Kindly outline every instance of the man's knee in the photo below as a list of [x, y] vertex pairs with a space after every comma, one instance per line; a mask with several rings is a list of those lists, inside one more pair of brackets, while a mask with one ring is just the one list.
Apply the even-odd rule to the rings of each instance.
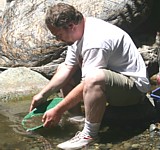
[[85, 83], [85, 87], [88, 88], [90, 87], [91, 88], [96, 85], [103, 86], [101, 85], [105, 85], [105, 75], [102, 69], [95, 69], [87, 73], [87, 75], [86, 75], [84, 83]]
[[103, 70], [104, 69], [94, 69], [90, 71], [86, 74], [85, 81], [90, 82], [95, 82], [104, 81], [105, 77]]

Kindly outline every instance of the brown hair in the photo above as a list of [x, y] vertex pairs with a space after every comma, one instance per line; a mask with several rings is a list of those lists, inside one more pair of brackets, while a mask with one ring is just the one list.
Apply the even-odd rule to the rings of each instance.
[[55, 6], [55, 4], [49, 7], [46, 14], [45, 21], [46, 25], [54, 26], [55, 27], [60, 27], [67, 28], [70, 23], [78, 24], [78, 23], [82, 21], [83, 17], [82, 13], [77, 10], [72, 6], [68, 4], [63, 3], [59, 3], [57, 4]]

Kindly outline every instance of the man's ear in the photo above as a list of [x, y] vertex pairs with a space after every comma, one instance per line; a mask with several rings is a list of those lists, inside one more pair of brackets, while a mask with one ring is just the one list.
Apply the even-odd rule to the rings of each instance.
[[75, 25], [72, 23], [71, 22], [68, 26], [68, 29], [73, 30]]

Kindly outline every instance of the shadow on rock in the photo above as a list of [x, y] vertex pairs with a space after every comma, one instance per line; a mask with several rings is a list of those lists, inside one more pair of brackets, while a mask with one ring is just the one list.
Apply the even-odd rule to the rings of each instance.
[[104, 115], [101, 127], [100, 135], [101, 139], [100, 142], [102, 143], [106, 143], [110, 142], [114, 143], [123, 141], [129, 139], [134, 136], [138, 135], [142, 133], [147, 129], [148, 129], [150, 124], [153, 123], [158, 122], [160, 119], [159, 115], [155, 108], [147, 97], [146, 97], [143, 103], [138, 105], [131, 106], [119, 107], [107, 106], [106, 111]]

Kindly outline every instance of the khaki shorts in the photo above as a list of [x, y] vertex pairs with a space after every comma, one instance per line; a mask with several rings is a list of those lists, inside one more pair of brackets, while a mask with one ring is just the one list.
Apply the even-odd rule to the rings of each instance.
[[105, 74], [106, 89], [106, 93], [107, 101], [110, 105], [115, 106], [125, 106], [134, 105], [142, 102], [144, 99], [146, 93], [143, 93], [138, 90], [135, 83], [134, 82], [130, 77], [108, 70], [104, 69], [103, 70]]
[[[113, 106], [125, 106], [134, 105], [140, 103], [144, 100], [146, 93], [143, 93], [138, 90], [133, 80], [129, 77], [112, 71], [111, 70], [103, 69], [104, 73], [105, 73], [106, 91], [106, 99], [107, 103]], [[74, 80], [74, 84], [76, 84], [80, 83], [81, 77], [81, 73], [80, 68], [74, 75], [72, 79]]]

